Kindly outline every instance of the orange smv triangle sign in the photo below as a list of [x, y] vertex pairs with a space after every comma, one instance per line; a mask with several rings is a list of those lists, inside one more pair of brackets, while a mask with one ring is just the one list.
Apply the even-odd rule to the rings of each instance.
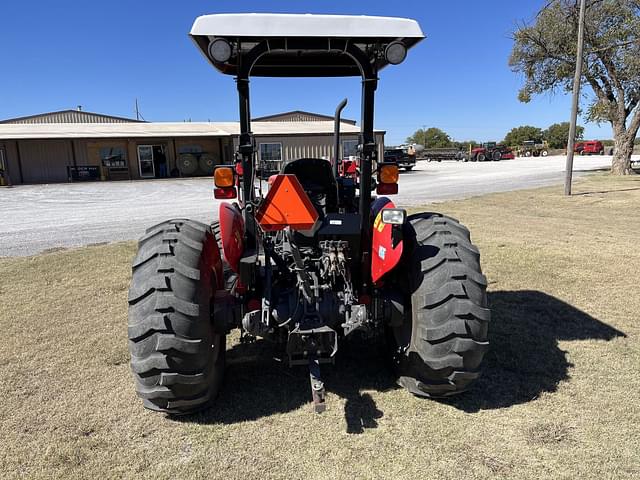
[[278, 174], [275, 179], [266, 197], [262, 202], [256, 213], [256, 220], [264, 231], [275, 231], [290, 227], [294, 230], [310, 230], [320, 216], [295, 175], [287, 174]]

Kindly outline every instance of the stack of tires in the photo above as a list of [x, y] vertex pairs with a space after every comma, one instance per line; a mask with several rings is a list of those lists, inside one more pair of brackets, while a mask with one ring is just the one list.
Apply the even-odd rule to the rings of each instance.
[[178, 162], [178, 168], [182, 176], [212, 176], [215, 167], [219, 162], [217, 155], [206, 153], [184, 153], [179, 155]]

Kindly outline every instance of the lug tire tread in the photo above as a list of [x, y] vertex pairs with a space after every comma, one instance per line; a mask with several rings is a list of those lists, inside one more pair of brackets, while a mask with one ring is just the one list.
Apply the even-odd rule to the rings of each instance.
[[489, 347], [487, 332], [490, 319], [490, 311], [487, 306], [487, 280], [480, 269], [480, 255], [478, 249], [471, 243], [469, 231], [458, 220], [438, 214], [427, 213], [410, 216], [408, 220], [415, 233], [415, 245], [411, 253], [406, 258], [406, 266], [410, 279], [410, 308], [406, 318], [411, 322], [410, 338], [406, 345], [397, 345], [394, 360], [399, 374], [398, 383], [417, 396], [438, 398], [451, 396], [467, 390], [480, 374], [483, 359]]
[[211, 318], [211, 299], [216, 287], [210, 256], [214, 255], [216, 240], [213, 228], [202, 223], [184, 219], [177, 219], [160, 223], [148, 229], [139, 242], [139, 247], [132, 266], [132, 280], [129, 292], [129, 317], [128, 332], [131, 370], [134, 377], [137, 392], [147, 408], [172, 414], [187, 414], [207, 407], [217, 394], [224, 370], [225, 336], [215, 332]]

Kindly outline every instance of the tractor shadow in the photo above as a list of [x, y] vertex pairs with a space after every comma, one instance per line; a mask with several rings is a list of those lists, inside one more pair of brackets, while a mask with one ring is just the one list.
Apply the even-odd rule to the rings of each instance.
[[[492, 315], [489, 333], [491, 348], [485, 358], [483, 374], [470, 391], [441, 402], [467, 412], [504, 408], [532, 401], [545, 392], [555, 392], [560, 382], [569, 379], [568, 371], [571, 366], [564, 351], [559, 348], [558, 341], [595, 339], [607, 341], [627, 335], [562, 301], [541, 291], [494, 291], [488, 294]], [[249, 344], [237, 344], [228, 349], [225, 380], [217, 400], [210, 409], [200, 413], [176, 418], [181, 422], [230, 424], [254, 420], [280, 413], [292, 412], [305, 405], [312, 416], [311, 396], [307, 367], [289, 367], [286, 354], [272, 343], [260, 340]], [[344, 399], [344, 415], [347, 433], [358, 434], [375, 427], [384, 414], [366, 390], [382, 392], [396, 389], [395, 378], [381, 341], [366, 340], [355, 335], [341, 343], [335, 366], [323, 365], [322, 370], [328, 395]]]
[[[219, 396], [211, 408], [200, 413], [172, 418], [178, 421], [205, 424], [230, 424], [255, 420], [276, 414], [290, 412], [306, 405], [309, 415], [313, 415], [308, 367], [304, 366], [289, 367], [286, 353], [276, 345], [263, 340], [247, 344], [236, 344], [227, 350], [227, 366], [224, 380]], [[338, 352], [335, 365], [322, 365], [322, 374], [328, 396], [344, 399], [344, 416], [347, 433], [358, 434], [377, 426], [377, 421], [383, 416], [383, 412], [379, 410], [372, 396], [362, 390], [386, 391], [397, 388], [392, 371], [386, 359], [382, 342], [363, 339], [356, 334], [343, 341]]]
[[556, 392], [559, 383], [569, 379], [568, 371], [573, 365], [567, 360], [566, 352], [559, 348], [558, 341], [586, 340], [595, 339], [609, 341], [618, 337], [627, 337], [624, 333], [606, 324], [565, 302], [542, 292], [522, 290], [489, 292], [488, 296], [492, 315], [489, 331], [490, 349], [485, 358], [483, 374], [470, 391], [444, 402], [467, 412], [503, 408], [532, 401], [545, 392]]

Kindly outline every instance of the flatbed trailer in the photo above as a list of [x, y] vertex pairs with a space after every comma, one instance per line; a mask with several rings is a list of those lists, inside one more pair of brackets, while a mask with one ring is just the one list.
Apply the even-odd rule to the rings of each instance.
[[428, 149], [424, 149], [421, 153], [423, 158], [427, 160], [428, 162], [435, 161], [441, 162], [443, 160], [464, 161], [468, 161], [468, 156], [462, 149], [458, 148], [432, 148]]

